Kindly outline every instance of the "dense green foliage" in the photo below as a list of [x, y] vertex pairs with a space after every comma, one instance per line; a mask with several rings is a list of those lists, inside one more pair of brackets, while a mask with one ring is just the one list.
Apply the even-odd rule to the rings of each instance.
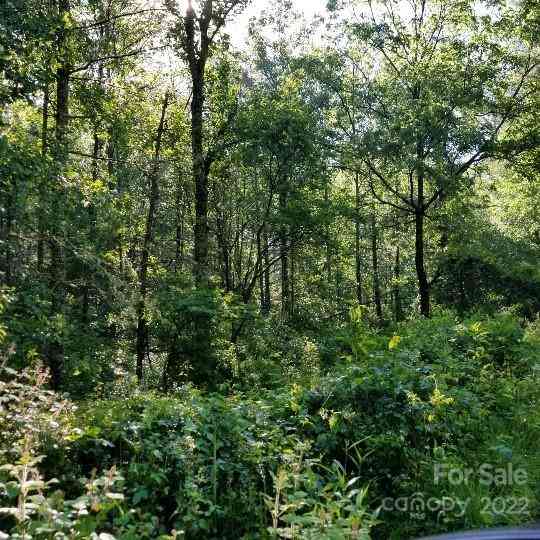
[[[442, 531], [528, 522], [540, 518], [540, 325], [539, 102], [540, 12], [535, 1], [375, 0], [331, 0], [322, 19], [306, 20], [288, 0], [272, 0], [248, 22], [248, 0], [21, 0], [0, 2], [0, 538], [151, 539], [198, 538], [402, 539]], [[484, 467], [523, 477], [481, 483]]]
[[[359, 321], [344, 330], [342, 352], [329, 375], [312, 377], [310, 385], [286, 384], [287, 373], [274, 376], [281, 389], [206, 395], [186, 385], [173, 398], [146, 393], [74, 406], [37, 386], [39, 374], [4, 371], [2, 440], [16, 441], [11, 454], [3, 454], [5, 480], [3, 493], [14, 509], [12, 517], [2, 521], [45, 538], [53, 530], [74, 529], [81, 539], [91, 531], [104, 532], [120, 538], [150, 538], [173, 531], [188, 538], [287, 537], [294, 527], [298, 538], [377, 538], [403, 538], [424, 532], [525, 521], [537, 515], [540, 462], [536, 448], [540, 430], [538, 414], [539, 392], [540, 335], [537, 323], [524, 327], [508, 312], [489, 319], [476, 317], [460, 322], [450, 312], [399, 326], [396, 334], [373, 333]], [[484, 486], [476, 480], [468, 486], [435, 483], [434, 466], [474, 468], [485, 462], [504, 469], [509, 462], [528, 471], [525, 485]], [[439, 510], [408, 517], [378, 509], [385, 497], [411, 497], [420, 491], [428, 497], [464, 497], [471, 501], [464, 515]], [[483, 509], [485, 497], [523, 498], [528, 501], [526, 514], [488, 512]], [[19, 517], [23, 464], [30, 468], [28, 489], [26, 518]], [[70, 509], [92, 505], [88, 518]], [[53, 478], [60, 479], [61, 494], [55, 484], [47, 487]]]

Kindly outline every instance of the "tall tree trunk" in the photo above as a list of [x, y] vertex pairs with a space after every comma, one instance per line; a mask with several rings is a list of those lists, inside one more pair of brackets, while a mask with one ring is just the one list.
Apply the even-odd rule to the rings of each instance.
[[287, 318], [290, 310], [290, 301], [289, 262], [287, 241], [282, 234], [280, 239], [281, 279], [281, 308], [283, 317]]
[[194, 276], [196, 284], [200, 287], [208, 287], [209, 283], [208, 252], [208, 168], [204, 151], [203, 127], [204, 89], [204, 79], [201, 69], [197, 69], [193, 75], [193, 85], [191, 107], [191, 124], [192, 146], [193, 174], [195, 189], [195, 216], [194, 239]]
[[[327, 283], [329, 291], [330, 292], [333, 283], [332, 278], [332, 249], [330, 235], [330, 228], [328, 222], [325, 225], [325, 238], [326, 260], [325, 267], [327, 279]], [[324, 189], [324, 197], [325, 209], [328, 214], [330, 204], [329, 201], [329, 194], [328, 185], [326, 182]]]
[[174, 272], [181, 272], [183, 268], [184, 256], [184, 246], [185, 242], [184, 227], [184, 221], [183, 190], [181, 185], [179, 183], [177, 190], [175, 206], [176, 214], [176, 226], [175, 247], [175, 251]]
[[107, 128], [107, 146], [106, 150], [107, 160], [107, 171], [112, 180], [116, 175], [116, 184], [110, 184], [110, 190], [116, 189], [119, 195], [122, 193], [124, 187], [120, 179], [120, 175], [117, 174], [117, 163], [118, 159], [117, 144], [117, 136], [114, 123]]
[[[193, 174], [195, 190], [194, 260], [193, 274], [196, 286], [201, 289], [207, 289], [210, 285], [210, 278], [208, 255], [209, 242], [208, 225], [208, 179], [210, 163], [204, 151], [203, 112], [205, 98], [204, 91], [204, 64], [202, 56], [192, 70], [191, 133], [192, 147]], [[217, 365], [211, 346], [211, 319], [208, 314], [202, 312], [195, 315], [193, 320], [194, 330], [191, 378], [195, 385], [213, 387], [216, 382]]]
[[[51, 215], [51, 227], [49, 231], [50, 265], [49, 273], [51, 296], [51, 316], [55, 317], [61, 314], [64, 308], [65, 296], [64, 255], [60, 238], [63, 233], [63, 223], [64, 206], [62, 180], [62, 173], [67, 160], [67, 135], [69, 124], [70, 76], [70, 65], [68, 37], [67, 27], [63, 26], [57, 31], [57, 44], [60, 64], [56, 72], [56, 104], [55, 127], [55, 144], [54, 153], [57, 183], [52, 190]], [[64, 361], [64, 347], [61, 339], [55, 336], [49, 342], [46, 347], [44, 356], [51, 373], [51, 384], [56, 390], [61, 386]], [[58, 0], [58, 12], [59, 18], [65, 25], [70, 15], [70, 0]]]
[[[46, 233], [45, 215], [46, 207], [46, 193], [47, 183], [45, 179], [41, 179], [39, 188], [40, 210], [38, 220], [38, 232], [37, 255], [37, 268], [39, 273], [43, 273], [44, 267], [45, 237]], [[49, 115], [50, 93], [50, 87], [49, 82], [46, 82], [44, 87], [43, 94], [42, 124], [41, 139], [41, 152], [44, 159], [47, 155], [48, 151], [48, 123]]]
[[228, 238], [228, 230], [225, 213], [222, 211], [218, 211], [216, 218], [216, 239], [218, 247], [217, 260], [216, 266], [221, 269], [222, 279], [222, 287], [227, 293], [232, 291], [234, 289], [234, 285], [232, 277], [232, 268], [234, 265], [234, 259], [231, 264], [231, 247]]
[[373, 296], [376, 314], [379, 324], [383, 324], [383, 315], [381, 294], [378, 257], [378, 234], [375, 214], [372, 212], [371, 219], [371, 237], [372, 259], [373, 283]]
[[417, 210], [415, 214], [415, 264], [418, 282], [418, 286], [420, 302], [420, 312], [425, 317], [430, 317], [430, 289], [425, 268], [424, 251], [424, 214], [422, 210]]
[[[196, 13], [191, 0], [189, 0], [183, 21], [182, 46], [189, 66], [192, 85], [191, 110], [191, 134], [193, 177], [195, 189], [194, 261], [193, 271], [195, 283], [200, 290], [210, 287], [210, 276], [208, 256], [209, 250], [208, 207], [208, 177], [213, 157], [204, 152], [204, 119], [203, 114], [205, 99], [205, 70], [213, 42], [218, 32], [225, 23], [226, 15], [218, 16], [218, 9], [212, 0], [200, 1], [200, 13]], [[191, 378], [196, 385], [216, 386], [217, 364], [211, 349], [211, 317], [204, 313], [199, 313], [192, 319], [195, 329], [193, 342], [192, 367]], [[229, 10], [224, 10], [228, 13], [238, 4], [238, 0], [232, 0], [229, 4]]]
[[284, 318], [288, 318], [290, 311], [290, 289], [289, 266], [289, 257], [288, 234], [287, 227], [283, 220], [287, 205], [287, 196], [285, 187], [283, 185], [280, 187], [279, 202], [282, 219], [279, 230], [279, 239], [281, 270], [281, 295], [282, 315]]
[[[81, 314], [83, 323], [88, 325], [90, 321], [89, 310], [90, 312], [91, 285], [92, 271], [90, 265], [85, 261], [83, 262], [82, 277], [83, 282], [82, 287]], [[94, 184], [98, 181], [99, 175], [99, 160], [102, 142], [99, 136], [98, 126], [94, 126], [92, 158], [92, 179]], [[95, 205], [91, 202], [87, 208], [89, 234], [91, 239], [95, 239], [97, 234], [97, 210]], [[101, 81], [101, 73], [100, 75], [100, 83]]]
[[424, 179], [423, 172], [419, 167], [418, 176], [418, 199], [415, 214], [415, 264], [418, 282], [420, 305], [420, 312], [425, 317], [430, 317], [430, 288], [425, 267], [424, 246], [424, 225], [425, 217], [424, 194]]
[[362, 269], [361, 250], [360, 246], [361, 232], [360, 207], [360, 194], [359, 177], [358, 173], [355, 173], [355, 265], [356, 287], [356, 295], [359, 306], [363, 304]]
[[267, 225], [266, 224], [263, 232], [264, 248], [264, 270], [263, 274], [264, 280], [264, 308], [263, 312], [266, 316], [270, 313], [271, 309], [271, 295], [270, 272], [270, 255], [269, 251], [270, 249], [268, 235]]
[[290, 309], [289, 316], [293, 319], [296, 307], [296, 281], [295, 283], [296, 275], [296, 266], [294, 245], [291, 242], [290, 253]]
[[262, 246], [261, 232], [259, 232], [257, 236], [257, 259], [259, 262], [259, 266], [258, 270], [259, 274], [258, 279], [259, 291], [259, 295], [260, 313], [263, 314], [265, 313], [265, 294], [264, 273], [263, 269], [264, 263], [264, 256]]
[[220, 242], [221, 246], [222, 256], [223, 280], [223, 285], [226, 292], [231, 292], [232, 288], [231, 277], [231, 265], [229, 249], [227, 242], [223, 237]]
[[394, 307], [394, 318], [396, 322], [402, 321], [403, 316], [402, 304], [401, 297], [401, 293], [399, 281], [401, 276], [401, 269], [400, 248], [399, 244], [396, 248], [396, 253], [394, 269], [394, 289], [393, 293]]
[[156, 137], [155, 145], [154, 162], [150, 174], [150, 187], [149, 206], [146, 223], [145, 232], [141, 254], [141, 259], [139, 271], [139, 301], [137, 307], [136, 357], [136, 373], [139, 384], [141, 384], [143, 380], [144, 357], [148, 348], [148, 327], [146, 315], [146, 302], [148, 286], [148, 267], [150, 250], [153, 239], [155, 221], [159, 200], [159, 188], [160, 160], [162, 140], [164, 130], [166, 113], [169, 101], [169, 95], [167, 91], [164, 97], [160, 119]]

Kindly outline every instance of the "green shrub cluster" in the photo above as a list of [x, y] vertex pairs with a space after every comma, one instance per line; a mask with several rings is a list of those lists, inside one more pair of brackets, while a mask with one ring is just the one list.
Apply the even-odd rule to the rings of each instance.
[[[251, 381], [252, 389], [241, 391], [232, 384], [228, 394], [207, 394], [188, 386], [178, 386], [172, 396], [147, 392], [75, 405], [44, 388], [43, 372], [3, 370], [0, 408], [2, 460], [2, 531], [39, 538], [263, 538], [412, 538], [423, 533], [525, 521], [538, 515], [540, 463], [536, 446], [540, 436], [539, 391], [540, 342], [538, 322], [525, 325], [511, 313], [457, 320], [452, 313], [441, 313], [429, 320], [408, 321], [384, 332], [368, 329], [358, 311], [352, 313], [350, 325], [335, 338], [340, 347], [332, 366], [320, 361], [318, 345], [299, 336], [298, 356], [268, 360], [275, 366]], [[527, 482], [517, 485], [452, 484], [446, 477], [437, 483], [434, 472], [437, 467], [476, 470], [484, 463], [527, 470]], [[404, 512], [384, 506], [387, 499], [440, 498], [447, 497], [470, 501], [463, 514], [438, 508]], [[519, 498], [527, 501], [525, 514], [483, 508], [483, 499]]]
[[[389, 512], [380, 514], [384, 525], [378, 530], [381, 538], [402, 538], [425, 532], [452, 530], [469, 527], [520, 522], [532, 518], [537, 510], [535, 483], [538, 479], [537, 443], [540, 436], [539, 414], [534, 406], [539, 401], [538, 370], [540, 363], [536, 323], [525, 327], [512, 313], [502, 313], [492, 318], [473, 317], [459, 322], [451, 313], [443, 313], [429, 320], [408, 321], [395, 328], [393, 334], [383, 335], [362, 328], [361, 319], [353, 317], [354, 330], [348, 354], [315, 388], [303, 390], [297, 400], [298, 418], [315, 451], [352, 469], [370, 489], [370, 499], [374, 508], [387, 498], [412, 497], [420, 492], [425, 498], [445, 496], [472, 500], [467, 513], [458, 516], [438, 511], [420, 513], [415, 520], [411, 513]], [[464, 486], [434, 485], [436, 465], [476, 470], [484, 463], [503, 468], [509, 463], [528, 471], [527, 486], [484, 490], [478, 483], [468, 486], [474, 493], [462, 493]], [[526, 511], [516, 515], [511, 512], [478, 512], [478, 504], [482, 497], [496, 498], [502, 496], [527, 498]]]

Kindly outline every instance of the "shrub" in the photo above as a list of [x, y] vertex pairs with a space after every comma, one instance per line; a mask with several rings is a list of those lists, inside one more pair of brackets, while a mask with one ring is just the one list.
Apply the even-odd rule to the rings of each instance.
[[[316, 387], [299, 391], [295, 403], [297, 426], [307, 440], [313, 440], [313, 452], [322, 454], [325, 464], [337, 460], [370, 486], [370, 502], [374, 509], [387, 497], [411, 497], [418, 492], [440, 497], [442, 488], [433, 484], [433, 467], [442, 456], [461, 467], [478, 467], [484, 459], [496, 464], [500, 459], [488, 449], [501, 446], [496, 434], [513, 432], [521, 411], [530, 410], [530, 404], [538, 399], [538, 380], [534, 368], [538, 347], [534, 345], [534, 329], [525, 332], [518, 319], [509, 313], [502, 313], [492, 318], [475, 317], [461, 323], [450, 313], [443, 313], [433, 318], [408, 322], [396, 327], [394, 335], [371, 334], [358, 317], [353, 318], [350, 332], [353, 337], [342, 364], [322, 379]], [[496, 520], [484, 515], [442, 516], [436, 512], [417, 521], [409, 520], [406, 529], [397, 525], [405, 516], [386, 513], [381, 515], [385, 524], [375, 533], [386, 539], [394, 529], [398, 531], [396, 538], [451, 528], [486, 525], [490, 522], [511, 523], [512, 516], [498, 516]], [[522, 455], [533, 452], [531, 443], [520, 443], [517, 437], [513, 444], [522, 448]], [[528, 433], [529, 440], [539, 435], [533, 421], [521, 434]], [[476, 490], [476, 498], [479, 502], [486, 491]]]
[[[272, 535], [281, 538], [291, 538], [317, 540], [357, 539], [369, 540], [372, 527], [376, 524], [376, 515], [368, 510], [366, 500], [367, 489], [357, 488], [358, 477], [350, 479], [341, 465], [335, 461], [330, 468], [323, 466], [319, 460], [305, 460], [302, 452], [296, 459], [282, 467], [273, 475], [274, 489], [272, 496], [266, 496], [266, 501], [272, 515], [272, 526], [267, 529]], [[317, 468], [327, 474], [321, 476]]]
[[104, 402], [87, 410], [81, 428], [84, 434], [71, 449], [70, 461], [84, 464], [87, 470], [101, 463], [111, 467], [115, 463], [122, 467], [125, 480], [125, 492], [129, 505], [142, 519], [149, 508], [156, 524], [151, 534], [156, 535], [174, 528], [192, 538], [235, 538], [239, 530], [255, 532], [264, 528], [267, 519], [262, 496], [271, 484], [270, 471], [275, 470], [285, 449], [295, 446], [294, 435], [287, 436], [271, 419], [268, 404], [244, 399], [240, 396], [225, 398], [218, 395], [203, 396], [194, 390], [184, 387], [179, 398], [159, 398], [150, 394], [120, 402]]

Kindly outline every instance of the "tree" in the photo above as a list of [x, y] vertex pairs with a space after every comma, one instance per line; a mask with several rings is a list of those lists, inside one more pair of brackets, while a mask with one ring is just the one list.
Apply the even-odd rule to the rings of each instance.
[[[430, 287], [426, 258], [425, 221], [436, 219], [436, 212], [451, 198], [457, 196], [473, 179], [478, 164], [492, 157], [500, 156], [503, 149], [510, 147], [517, 152], [523, 145], [505, 142], [505, 128], [523, 113], [524, 103], [531, 98], [531, 82], [538, 63], [538, 47], [522, 39], [500, 42], [500, 26], [489, 17], [481, 15], [471, 2], [461, 2], [414, 0], [410, 12], [398, 12], [396, 2], [384, 0], [377, 3], [369, 2], [369, 11], [365, 20], [350, 25], [351, 34], [360, 46], [364, 43], [373, 58], [370, 70], [358, 63], [364, 113], [358, 130], [350, 135], [351, 151], [368, 175], [372, 194], [380, 203], [391, 206], [414, 217], [415, 264], [421, 314], [430, 315]], [[509, 13], [501, 15], [507, 24], [517, 25]]]
[[205, 101], [205, 77], [208, 60], [212, 55], [216, 40], [231, 14], [242, 9], [249, 0], [204, 0], [198, 14], [189, 0], [185, 14], [181, 15], [171, 2], [168, 3], [169, 8], [179, 20], [174, 30], [174, 34], [189, 68], [192, 86], [191, 93], [191, 137], [193, 172], [195, 191], [194, 267], [195, 282], [202, 287], [207, 287], [209, 283], [208, 250], [208, 178], [211, 165], [216, 156], [205, 147], [205, 123], [204, 119]]
[[[207, 128], [205, 124], [206, 81], [205, 76], [208, 62], [215, 50], [217, 38], [230, 16], [247, 5], [248, 0], [203, 0], [198, 14], [191, 0], [189, 0], [185, 13], [180, 13], [172, 1], [167, 2], [167, 6], [177, 19], [173, 34], [189, 69], [191, 81], [191, 150], [195, 208], [193, 274], [196, 285], [200, 288], [207, 288], [210, 284], [208, 207], [209, 203], [209, 191], [208, 180], [211, 167], [217, 156], [216, 147], [211, 148], [206, 136]], [[194, 359], [192, 375], [195, 384], [211, 384], [215, 370], [215, 363], [208, 348], [210, 327], [209, 318], [202, 314], [196, 324], [198, 331], [195, 340], [201, 348]]]
[[156, 134], [154, 146], [154, 155], [151, 169], [148, 174], [150, 184], [149, 203], [139, 270], [139, 302], [137, 308], [137, 317], [136, 368], [137, 378], [140, 384], [143, 379], [143, 364], [148, 345], [148, 328], [146, 316], [146, 298], [148, 290], [148, 268], [150, 249], [155, 233], [155, 224], [157, 208], [159, 203], [159, 179], [161, 166], [162, 142], [165, 126], [167, 110], [169, 103], [169, 92], [166, 92], [163, 101], [159, 123]]

